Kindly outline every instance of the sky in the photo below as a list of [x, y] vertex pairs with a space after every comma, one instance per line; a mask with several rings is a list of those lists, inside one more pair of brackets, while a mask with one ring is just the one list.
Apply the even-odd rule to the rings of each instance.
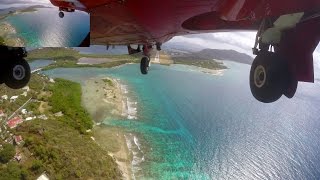
[[3, 9], [13, 7], [17, 7], [29, 5], [40, 5], [51, 6], [51, 4], [49, 0], [0, 0], [0, 9]]
[[174, 37], [170, 42], [178, 43], [182, 43], [192, 45], [196, 45], [200, 47], [198, 48], [205, 49], [203, 48], [222, 49], [232, 49], [250, 55], [252, 54], [251, 48], [253, 47], [255, 38], [256, 32], [225, 32], [221, 33], [214, 33], [200, 34], [184, 36]]
[[48, 0], [1, 0], [0, 4], [29, 4], [27, 3], [34, 4], [48, 4], [51, 2]]

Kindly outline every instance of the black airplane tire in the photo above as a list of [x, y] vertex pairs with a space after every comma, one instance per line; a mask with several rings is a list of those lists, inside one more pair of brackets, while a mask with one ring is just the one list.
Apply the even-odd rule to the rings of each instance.
[[65, 15], [64, 12], [60, 11], [59, 13], [59, 17], [62, 18], [64, 18]]
[[4, 82], [9, 88], [14, 89], [20, 89], [24, 87], [29, 83], [31, 76], [31, 70], [29, 65], [27, 61], [23, 59], [16, 59], [16, 60], [9, 63], [6, 69], [5, 74]]
[[140, 63], [140, 67], [141, 73], [145, 75], [148, 74], [149, 68], [149, 61], [150, 61], [148, 57], [147, 58], [146, 56], [142, 58]]
[[250, 74], [250, 88], [253, 96], [259, 101], [265, 103], [271, 103], [277, 101], [283, 94], [288, 86], [286, 80], [288, 76], [288, 67], [281, 58], [277, 54], [269, 52], [262, 52], [257, 55], [251, 67]]
[[296, 92], [298, 86], [298, 82], [294, 77], [289, 74], [287, 80], [287, 87], [285, 91], [284, 90], [284, 95], [288, 98], [290, 99], [293, 98]]

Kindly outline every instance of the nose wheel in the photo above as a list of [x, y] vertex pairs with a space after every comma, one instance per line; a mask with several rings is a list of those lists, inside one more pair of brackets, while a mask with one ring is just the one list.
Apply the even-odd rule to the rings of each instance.
[[26, 60], [25, 61], [22, 57], [21, 59], [16, 59], [7, 63], [4, 73], [2, 74], [2, 78], [1, 78], [6, 85], [10, 88], [15, 89], [19, 89], [25, 87], [28, 83], [30, 79], [31, 75], [31, 70], [29, 65]]
[[64, 18], [65, 15], [64, 12], [60, 11], [59, 13], [59, 17], [62, 18]]
[[140, 67], [141, 73], [145, 75], [148, 74], [149, 69], [150, 65], [150, 58], [146, 56], [142, 58], [140, 63]]
[[286, 95], [288, 98], [292, 98], [297, 88], [297, 82], [290, 73], [287, 63], [283, 60], [279, 54], [270, 52], [262, 52], [257, 55], [251, 67], [250, 76], [250, 88], [253, 95], [258, 101], [265, 103], [271, 103], [277, 101], [282, 95]]

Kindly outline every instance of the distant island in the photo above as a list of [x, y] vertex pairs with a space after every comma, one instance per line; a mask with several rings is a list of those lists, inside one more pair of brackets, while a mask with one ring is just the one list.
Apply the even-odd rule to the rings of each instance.
[[0, 9], [0, 20], [5, 18], [11, 15], [22, 13], [31, 12], [35, 12], [38, 10], [36, 9], [43, 8], [50, 8], [45, 6], [39, 5], [33, 5], [35, 6], [23, 7], [15, 7], [4, 9]]
[[246, 54], [237, 52], [238, 51], [230, 50], [210, 49], [205, 49], [195, 52], [191, 52], [187, 50], [183, 50], [174, 49], [170, 50], [166, 50], [166, 53], [170, 55], [174, 61], [181, 63], [179, 62], [182, 62], [189, 63], [197, 61], [201, 62], [209, 62], [217, 60], [221, 60], [232, 61], [240, 63], [247, 64], [251, 65], [253, 61], [252, 57]]

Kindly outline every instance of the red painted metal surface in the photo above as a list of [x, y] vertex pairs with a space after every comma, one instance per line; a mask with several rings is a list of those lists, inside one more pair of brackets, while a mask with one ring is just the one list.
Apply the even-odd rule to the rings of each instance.
[[170, 0], [82, 0], [75, 1], [65, 0], [50, 0], [56, 7], [71, 8], [89, 12], [91, 15], [91, 40], [92, 44], [130, 44], [147, 43], [164, 42], [177, 35], [181, 35], [193, 33], [213, 32], [220, 31], [246, 29], [257, 29], [257, 25], [264, 17], [277, 16], [290, 13], [320, 9], [320, 0], [252, 0], [180, 0], [176, 1]]
[[319, 43], [320, 39], [320, 16], [319, 18], [315, 18], [300, 24], [298, 24], [296, 28], [288, 30], [283, 34], [280, 45], [279, 49], [284, 58], [288, 61], [289, 66], [298, 81], [313, 82], [314, 80], [313, 57], [313, 53], [315, 49]]

